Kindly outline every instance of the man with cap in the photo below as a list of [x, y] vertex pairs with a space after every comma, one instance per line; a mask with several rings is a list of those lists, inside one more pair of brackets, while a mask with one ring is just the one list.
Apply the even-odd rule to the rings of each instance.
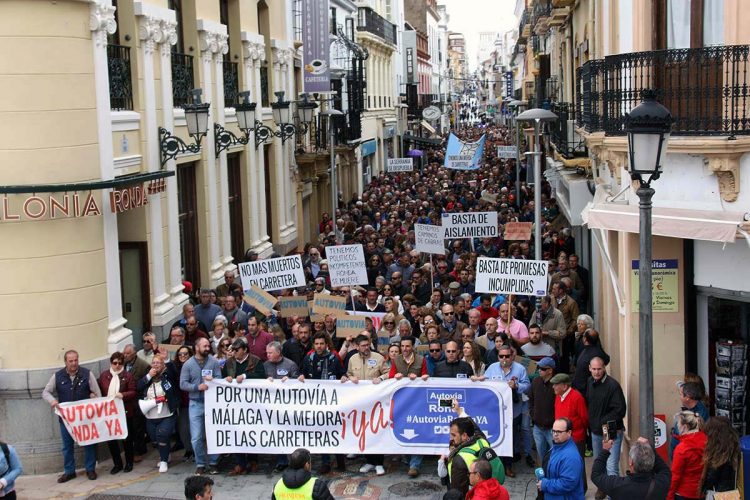
[[272, 495], [272, 500], [286, 500], [299, 499], [322, 500], [334, 500], [326, 481], [313, 477], [311, 473], [312, 466], [311, 455], [307, 449], [299, 448], [289, 455], [289, 467], [283, 472], [282, 476], [275, 485]]
[[448, 287], [449, 289], [449, 293], [446, 301], [450, 303], [455, 303], [455, 301], [459, 299], [461, 294], [460, 288], [460, 284], [456, 281], [450, 282]]
[[[586, 430], [589, 426], [589, 420], [586, 402], [582, 394], [572, 387], [572, 378], [566, 373], [558, 373], [552, 377], [551, 381], [555, 395], [555, 419], [568, 418], [573, 424], [572, 437], [581, 457], [583, 459], [586, 445]], [[584, 476], [584, 491], [587, 491], [587, 482], [585, 478], [585, 465], [583, 472]]]
[[544, 456], [552, 447], [553, 443], [551, 430], [555, 419], [555, 393], [551, 381], [553, 377], [556, 364], [552, 357], [545, 357], [538, 362], [539, 377], [533, 379], [529, 396], [529, 406], [530, 416], [533, 423], [533, 436], [540, 464], [544, 463]]

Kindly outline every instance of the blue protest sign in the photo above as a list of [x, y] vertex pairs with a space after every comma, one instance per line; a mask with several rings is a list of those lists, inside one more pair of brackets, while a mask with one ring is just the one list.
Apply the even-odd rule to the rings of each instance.
[[449, 402], [455, 399], [466, 412], [480, 427], [497, 453], [501, 456], [501, 451], [508, 449], [512, 455], [512, 422], [506, 419], [506, 410], [512, 407], [512, 401], [504, 401], [503, 395], [487, 383], [482, 384], [476, 383], [476, 387], [467, 387], [465, 383], [460, 387], [447, 384], [441, 387], [437, 379], [431, 379], [431, 387], [410, 386], [399, 388], [394, 392], [392, 402], [392, 429], [395, 440], [402, 446], [447, 446], [449, 440], [450, 422], [457, 416], [450, 406], [441, 406], [441, 401]]

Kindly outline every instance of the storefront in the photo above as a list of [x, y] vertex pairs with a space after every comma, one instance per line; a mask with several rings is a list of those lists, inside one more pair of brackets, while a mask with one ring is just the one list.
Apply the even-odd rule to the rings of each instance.
[[361, 193], [370, 183], [373, 173], [375, 165], [375, 154], [377, 150], [377, 144], [375, 139], [371, 139], [363, 142], [360, 146], [362, 162], [361, 179], [361, 184], [358, 191]]

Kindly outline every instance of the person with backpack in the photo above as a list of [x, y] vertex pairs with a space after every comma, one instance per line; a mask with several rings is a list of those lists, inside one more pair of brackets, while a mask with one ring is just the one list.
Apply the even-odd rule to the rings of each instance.
[[0, 455], [0, 496], [5, 500], [16, 500], [15, 485], [15, 481], [22, 473], [22, 466], [19, 458], [14, 448], [4, 442], [0, 442], [0, 448], [2, 452]]
[[492, 475], [501, 485], [505, 479], [504, 468], [502, 462], [492, 449], [481, 430], [477, 427], [472, 419], [468, 417], [458, 417], [451, 422], [450, 429], [451, 451], [447, 458], [447, 465], [450, 489], [460, 491], [465, 495], [469, 491], [470, 483], [470, 465], [480, 458], [488, 461], [492, 468]]

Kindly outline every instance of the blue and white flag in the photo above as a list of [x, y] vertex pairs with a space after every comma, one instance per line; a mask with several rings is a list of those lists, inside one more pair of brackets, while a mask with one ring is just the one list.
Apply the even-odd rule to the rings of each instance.
[[451, 132], [447, 145], [444, 164], [444, 168], [459, 170], [474, 170], [478, 169], [483, 155], [486, 134], [483, 134], [479, 140], [475, 142], [464, 142], [459, 139]]

